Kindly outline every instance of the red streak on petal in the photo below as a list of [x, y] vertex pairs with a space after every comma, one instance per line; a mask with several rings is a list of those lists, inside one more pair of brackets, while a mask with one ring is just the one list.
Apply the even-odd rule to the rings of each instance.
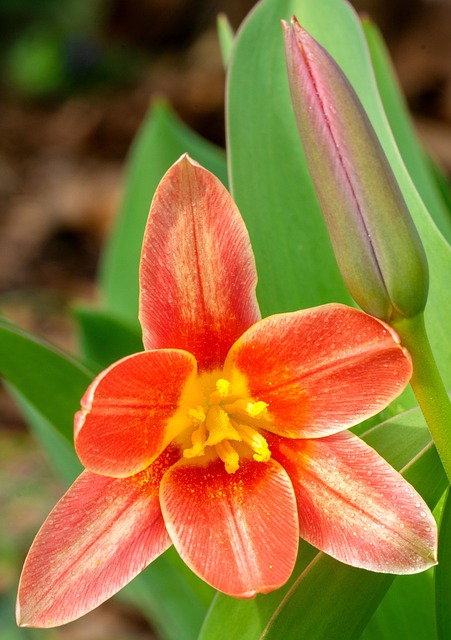
[[200, 370], [208, 371], [221, 366], [231, 345], [245, 330], [260, 318], [255, 292], [257, 278], [254, 260], [247, 231], [237, 208], [226, 189], [216, 177], [185, 155], [169, 169], [159, 185], [152, 204], [144, 239], [140, 271], [140, 319], [143, 329], [143, 338], [146, 349], [174, 348], [185, 349], [196, 356]]
[[82, 410], [75, 416], [75, 446], [82, 463], [93, 472], [116, 477], [124, 477], [135, 474], [148, 466], [180, 431], [189, 426], [185, 408], [181, 406], [186, 395], [190, 395], [195, 379], [196, 364], [192, 355], [180, 350], [160, 350], [132, 355], [117, 362], [97, 377], [88, 389], [82, 400]]
[[220, 460], [211, 461], [203, 466], [181, 462], [170, 469], [162, 480], [160, 497], [165, 522], [174, 544], [183, 559], [197, 575], [219, 590], [236, 597], [247, 598], [259, 593], [266, 593], [284, 584], [291, 574], [297, 554], [298, 540], [298, 528], [296, 508], [292, 486], [286, 473], [275, 461], [263, 462], [241, 459], [239, 470], [229, 474]]
[[288, 440], [269, 434], [268, 438], [274, 458], [286, 469], [293, 483], [298, 504], [300, 535], [310, 543], [341, 561], [351, 565], [385, 573], [406, 574], [422, 571], [435, 564], [437, 535], [435, 522], [425, 502], [409, 483], [369, 446], [348, 431], [312, 440]]
[[282, 436], [299, 438], [320, 437], [349, 428], [385, 408], [407, 385], [412, 369], [410, 356], [399, 344], [399, 339], [386, 324], [360, 311], [338, 304], [329, 304], [307, 310], [268, 317], [252, 326], [231, 348], [224, 367], [224, 375], [234, 384], [236, 379], [244, 378], [250, 395], [268, 404], [268, 412], [273, 418], [272, 423], [263, 427]]

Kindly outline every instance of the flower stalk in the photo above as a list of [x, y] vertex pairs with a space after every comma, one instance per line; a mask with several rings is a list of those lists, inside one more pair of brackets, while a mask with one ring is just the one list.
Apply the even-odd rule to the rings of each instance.
[[413, 372], [410, 383], [414, 392], [427, 423], [448, 478], [451, 483], [451, 403], [436, 364], [426, 331], [423, 313], [411, 318], [405, 318], [394, 321], [392, 325], [400, 336], [402, 342], [411, 355], [413, 364]]

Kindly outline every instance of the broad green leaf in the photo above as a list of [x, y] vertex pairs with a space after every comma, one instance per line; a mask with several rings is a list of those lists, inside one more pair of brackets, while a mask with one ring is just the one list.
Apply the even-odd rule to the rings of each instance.
[[438, 558], [439, 563], [435, 569], [436, 620], [437, 628], [437, 635], [439, 640], [448, 640], [451, 636], [451, 492], [448, 488], [448, 490], [442, 514], [440, 528]]
[[88, 362], [93, 363], [97, 371], [104, 368], [123, 357], [143, 350], [142, 338], [137, 328], [121, 318], [117, 318], [102, 310], [78, 307], [73, 311], [78, 324], [81, 351]]
[[5, 320], [0, 319], [0, 376], [6, 381], [7, 386], [31, 429], [47, 454], [57, 474], [69, 485], [83, 469], [73, 449], [73, 416], [80, 407], [80, 400], [93, 377], [92, 372], [66, 354], [26, 333]]
[[446, 242], [429, 216], [403, 164], [380, 101], [361, 25], [351, 6], [341, 0], [265, 0], [251, 13], [239, 32], [229, 71], [227, 114], [229, 163], [233, 194], [248, 226], [257, 261], [260, 281], [258, 293], [263, 315], [332, 301], [350, 302], [337, 271], [327, 235], [307, 171], [291, 107], [284, 56], [280, 19], [289, 20], [292, 14], [296, 14], [301, 24], [326, 47], [343, 69], [356, 90], [374, 126], [397, 178], [424, 244], [429, 262], [431, 278], [430, 294], [426, 312], [426, 320], [432, 346], [447, 387], [451, 385], [451, 354], [448, 346], [451, 299], [443, 295], [451, 276], [451, 252]]
[[237, 33], [234, 52], [229, 69], [227, 107], [228, 150], [231, 191], [247, 225], [256, 259], [259, 280], [257, 293], [263, 317], [274, 313], [294, 310], [333, 301], [353, 304], [339, 274], [313, 186], [311, 182], [301, 148], [290, 101], [283, 47], [281, 17], [289, 18], [292, 12], [291, 2], [272, 2], [260, 3]]
[[363, 640], [399, 640], [403, 638], [414, 638], [432, 640], [436, 637], [433, 609], [434, 598], [433, 591], [433, 571], [429, 570], [423, 573], [406, 576], [397, 576], [383, 600], [360, 637]]
[[[294, 573], [287, 584], [279, 590], [265, 596], [260, 595], [250, 601], [237, 601], [220, 594], [215, 598], [201, 632], [200, 640], [222, 640], [224, 619], [230, 620], [231, 627], [227, 637], [233, 640], [244, 637], [248, 640], [296, 640], [300, 638], [346, 640], [357, 639], [392, 583], [395, 576], [374, 573], [351, 567], [341, 563], [301, 542], [299, 557]], [[371, 429], [363, 438], [397, 468], [403, 468], [403, 474], [420, 492], [431, 507], [437, 503], [446, 486], [446, 477], [435, 449], [432, 445], [428, 431], [419, 409], [414, 409]]]
[[416, 136], [408, 111], [405, 100], [402, 94], [386, 47], [378, 28], [371, 20], [364, 18], [362, 22], [381, 99], [397, 145], [407, 169], [419, 193], [438, 227], [448, 241], [451, 240], [451, 213], [447, 208], [435, 181], [425, 154]]
[[138, 320], [138, 281], [139, 263], [144, 231], [153, 194], [164, 173], [184, 152], [188, 152], [193, 158], [210, 170], [225, 183], [226, 179], [226, 165], [223, 151], [202, 139], [179, 120], [166, 103], [161, 101], [154, 104], [136, 137], [130, 153], [123, 200], [116, 226], [107, 247], [102, 261], [100, 277], [106, 308], [112, 315], [124, 319], [137, 326]]
[[65, 439], [72, 443], [74, 413], [80, 408], [80, 400], [92, 379], [92, 373], [76, 361], [53, 347], [42, 342], [0, 318], [0, 376], [9, 382], [41, 415]]

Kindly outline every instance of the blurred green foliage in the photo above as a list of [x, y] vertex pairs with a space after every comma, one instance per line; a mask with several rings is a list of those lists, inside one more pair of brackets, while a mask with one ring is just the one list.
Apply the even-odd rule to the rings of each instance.
[[142, 53], [113, 40], [108, 34], [107, 21], [110, 2], [106, 1], [93, 2], [89, 0], [42, 0], [38, 3], [32, 0], [18, 0], [14, 2], [0, 0], [0, 41], [2, 85], [8, 91], [29, 99], [46, 99], [63, 97], [74, 92], [87, 90], [98, 85], [127, 85], [136, 78], [142, 67]]

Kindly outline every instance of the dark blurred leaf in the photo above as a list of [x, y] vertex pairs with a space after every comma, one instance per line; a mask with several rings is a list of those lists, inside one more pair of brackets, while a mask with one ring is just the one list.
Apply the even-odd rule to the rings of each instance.
[[15, 387], [8, 385], [11, 395], [15, 400], [23, 416], [31, 430], [48, 456], [51, 465], [57, 474], [67, 487], [72, 483], [81, 472], [83, 468], [75, 452], [73, 444], [58, 430], [57, 425], [53, 424], [46, 419], [39, 410], [30, 403], [23, 394], [18, 391]]
[[75, 360], [5, 321], [0, 319], [0, 375], [16, 388], [31, 406], [35, 408], [67, 441], [72, 442], [73, 424], [74, 413], [80, 408], [80, 400], [92, 378], [92, 373]]
[[115, 318], [105, 311], [77, 306], [73, 311], [78, 325], [81, 350], [88, 362], [93, 363], [96, 370], [101, 370], [123, 357], [143, 350], [142, 338], [135, 325], [131, 326], [124, 320]]
[[221, 52], [222, 60], [225, 70], [228, 67], [231, 57], [233, 49], [235, 35], [232, 27], [226, 15], [222, 13], [218, 15], [217, 22], [217, 29]]

